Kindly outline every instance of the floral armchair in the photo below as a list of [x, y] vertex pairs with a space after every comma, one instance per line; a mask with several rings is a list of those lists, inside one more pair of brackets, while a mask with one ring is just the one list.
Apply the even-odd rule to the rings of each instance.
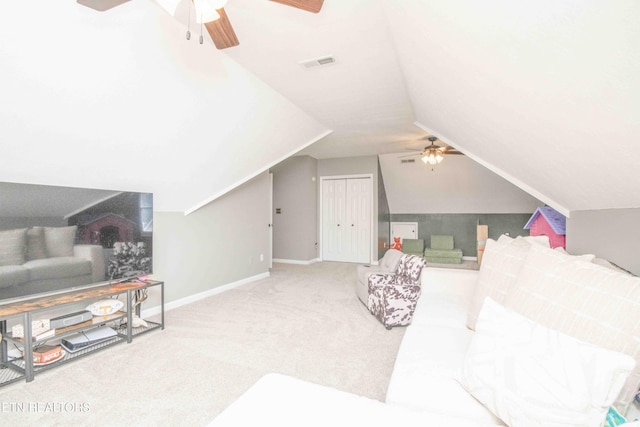
[[416, 305], [421, 292], [420, 279], [422, 271], [426, 264], [424, 258], [414, 255], [404, 254], [400, 259], [395, 274], [373, 274], [369, 276], [368, 285], [369, 294], [367, 304], [369, 310], [388, 330], [395, 326], [403, 326], [411, 323]]

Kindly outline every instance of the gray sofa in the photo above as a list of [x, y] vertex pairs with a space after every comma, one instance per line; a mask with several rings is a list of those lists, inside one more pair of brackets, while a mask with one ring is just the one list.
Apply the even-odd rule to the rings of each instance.
[[76, 230], [76, 226], [68, 227], [34, 227], [0, 231], [0, 299], [14, 298], [41, 292], [53, 291], [71, 287], [80, 286], [105, 280], [105, 265], [103, 249], [100, 245], [74, 245]]

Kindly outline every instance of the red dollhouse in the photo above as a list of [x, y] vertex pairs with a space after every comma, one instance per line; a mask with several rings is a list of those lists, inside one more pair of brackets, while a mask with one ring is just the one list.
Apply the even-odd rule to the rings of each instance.
[[537, 209], [524, 227], [524, 229], [529, 229], [531, 237], [532, 236], [546, 235], [549, 239], [551, 248], [561, 247], [566, 249], [566, 217], [549, 206], [545, 206]]

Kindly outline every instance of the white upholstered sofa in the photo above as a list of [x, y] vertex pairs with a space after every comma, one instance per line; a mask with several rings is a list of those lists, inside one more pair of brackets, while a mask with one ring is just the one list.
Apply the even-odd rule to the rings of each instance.
[[602, 426], [605, 416], [612, 406], [632, 420], [636, 410], [633, 398], [640, 384], [640, 278], [596, 263], [593, 256], [576, 257], [532, 243], [532, 239], [513, 239], [503, 236], [498, 241], [488, 240], [480, 271], [434, 268], [425, 268], [421, 277], [422, 291], [411, 325], [407, 326], [397, 357], [384, 403], [375, 401], [277, 374], [267, 375], [212, 422], [212, 426], [249, 425], [258, 420], [279, 425], [385, 425], [389, 424], [467, 426]]

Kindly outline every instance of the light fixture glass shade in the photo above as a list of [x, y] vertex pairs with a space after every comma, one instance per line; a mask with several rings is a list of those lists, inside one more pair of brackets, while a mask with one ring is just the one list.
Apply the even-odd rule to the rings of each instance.
[[220, 16], [217, 12], [216, 9], [209, 0], [194, 0], [194, 4], [196, 12], [196, 21], [198, 24], [203, 23], [214, 21], [220, 18]]
[[428, 148], [425, 152], [421, 159], [425, 164], [434, 165], [439, 164], [444, 158], [442, 150], [439, 148], [433, 147], [435, 148]]

